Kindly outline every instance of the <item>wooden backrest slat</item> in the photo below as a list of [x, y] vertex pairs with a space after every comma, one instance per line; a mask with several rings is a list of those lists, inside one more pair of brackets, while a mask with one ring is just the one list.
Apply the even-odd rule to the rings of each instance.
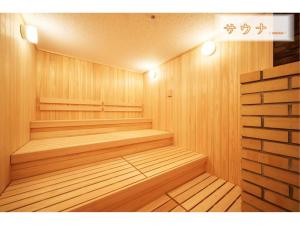
[[102, 105], [102, 101], [86, 100], [76, 99], [72, 99], [54, 98], [42, 98], [41, 96], [40, 101], [40, 103], [49, 104], [62, 104], [79, 105]]
[[75, 99], [53, 98], [49, 98], [41, 97], [40, 100], [40, 105], [39, 107], [41, 111], [83, 111], [100, 112], [104, 111], [105, 112], [142, 112], [144, 107], [140, 104], [128, 103], [106, 103], [102, 101], [89, 100]]

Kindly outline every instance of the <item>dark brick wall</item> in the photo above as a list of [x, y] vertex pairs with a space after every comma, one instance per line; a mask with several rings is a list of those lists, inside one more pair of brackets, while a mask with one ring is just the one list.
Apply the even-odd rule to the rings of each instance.
[[300, 53], [299, 44], [300, 40], [299, 23], [299, 14], [300, 16], [299, 12], [298, 14], [294, 14], [294, 41], [292, 42], [274, 42], [273, 47], [273, 65], [275, 66], [293, 62], [298, 61], [300, 60]]

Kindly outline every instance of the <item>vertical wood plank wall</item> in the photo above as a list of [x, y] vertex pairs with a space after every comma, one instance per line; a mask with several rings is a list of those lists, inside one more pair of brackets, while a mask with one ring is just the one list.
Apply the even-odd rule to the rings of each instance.
[[[239, 100], [240, 90], [240, 74], [245, 72], [267, 68], [272, 66], [272, 43], [268, 42], [246, 42], [242, 43], [234, 42], [218, 42], [217, 49], [213, 56], [206, 57], [201, 55], [200, 51], [200, 47], [193, 49], [171, 60], [160, 66], [157, 70], [158, 76], [158, 80], [152, 82], [145, 73], [144, 91], [145, 116], [153, 119], [153, 128], [169, 130], [175, 132], [175, 140], [176, 144], [186, 147], [191, 150], [208, 155], [209, 160], [208, 165], [208, 171], [220, 177], [236, 184], [240, 184], [240, 175], [241, 171], [240, 158], [240, 126], [239, 122], [240, 114]], [[167, 96], [172, 94], [172, 98]]]
[[242, 207], [243, 211], [300, 211], [300, 159], [300, 96], [300, 61], [255, 72], [241, 75], [241, 121], [242, 129], [241, 133], [242, 139]]
[[34, 46], [21, 38], [19, 25], [24, 22], [20, 15], [16, 14], [8, 14], [0, 13], [0, 193], [9, 182], [10, 161], [10, 154], [29, 140], [29, 121], [34, 117], [35, 109], [34, 105], [35, 93], [35, 63], [36, 51]]
[[[37, 58], [37, 103], [40, 97], [49, 98], [54, 98], [86, 100], [103, 101], [106, 103], [136, 105], [143, 105], [143, 74], [104, 65], [97, 64], [69, 57], [42, 51], [38, 51]], [[41, 120], [72, 119], [114, 118], [121, 118], [142, 117], [142, 112], [85, 112], [55, 111], [39, 111], [39, 104], [37, 104], [36, 115], [36, 119]]]

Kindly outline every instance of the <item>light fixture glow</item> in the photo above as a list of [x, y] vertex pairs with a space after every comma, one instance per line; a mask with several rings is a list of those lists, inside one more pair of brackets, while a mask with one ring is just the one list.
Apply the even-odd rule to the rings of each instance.
[[216, 46], [214, 42], [212, 41], [207, 41], [203, 43], [201, 47], [201, 51], [202, 55], [206, 56], [210, 56], [211, 55], [215, 52], [216, 48]]
[[36, 44], [38, 43], [38, 32], [36, 27], [29, 25], [21, 25], [20, 30], [22, 38], [26, 39], [30, 42]]
[[156, 70], [153, 69], [149, 71], [148, 74], [149, 77], [151, 81], [154, 81], [158, 79], [158, 74]]

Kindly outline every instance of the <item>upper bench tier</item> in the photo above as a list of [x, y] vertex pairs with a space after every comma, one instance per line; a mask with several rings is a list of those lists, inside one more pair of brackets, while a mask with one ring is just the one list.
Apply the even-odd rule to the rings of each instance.
[[81, 135], [96, 134], [113, 132], [122, 131], [136, 130], [145, 129], [152, 129], [152, 123], [151, 119], [143, 118], [128, 118], [126, 119], [102, 119], [80, 120], [48, 120], [32, 121], [30, 125], [31, 133], [31, 139], [39, 139], [59, 137], [76, 136]]

